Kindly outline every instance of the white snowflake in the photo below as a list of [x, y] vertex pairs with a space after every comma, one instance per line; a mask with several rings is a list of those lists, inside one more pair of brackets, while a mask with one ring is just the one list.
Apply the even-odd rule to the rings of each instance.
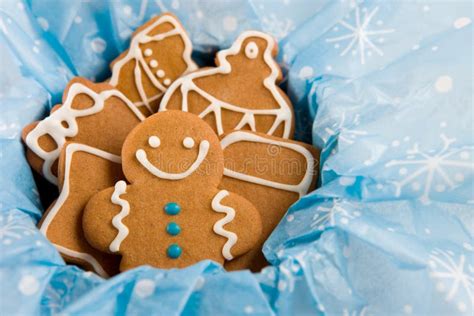
[[37, 231], [33, 226], [27, 225], [20, 223], [14, 218], [13, 213], [9, 213], [6, 217], [0, 214], [0, 241], [5, 245], [11, 244], [13, 239], [19, 240], [26, 236], [30, 236], [36, 233]]
[[169, 8], [168, 6], [164, 4], [163, 0], [155, 0], [155, 2], [160, 9], [161, 12], [169, 12], [171, 11], [170, 8], [174, 10], [178, 10], [180, 6], [180, 4], [179, 0], [172, 0]]
[[300, 270], [299, 264], [295, 263], [290, 263], [290, 267], [289, 268], [284, 264], [280, 265], [279, 270], [280, 268], [280, 277], [277, 286], [279, 291], [286, 291], [290, 293], [294, 291], [296, 281], [300, 278], [297, 274]]
[[[358, 136], [367, 135], [367, 132], [365, 131], [354, 129], [346, 126], [346, 113], [342, 112], [341, 116], [341, 120], [337, 123], [333, 124], [332, 128], [326, 127], [325, 129], [326, 133], [327, 133], [331, 136], [338, 135], [338, 140], [345, 143], [349, 144], [353, 144], [355, 140]], [[350, 125], [353, 126], [358, 126], [360, 123], [360, 115], [356, 114]]]
[[342, 224], [347, 224], [350, 220], [360, 216], [362, 214], [358, 211], [354, 211], [352, 212], [345, 208], [345, 207], [341, 201], [342, 200], [336, 199], [331, 207], [327, 207], [321, 206], [317, 207], [317, 213], [313, 216], [312, 221], [310, 225], [311, 228], [316, 229], [322, 230], [328, 226], [334, 226], [336, 223], [336, 219], [337, 217]]
[[[436, 285], [436, 290], [445, 294], [445, 300], [448, 302], [454, 302], [459, 311], [466, 312], [469, 304], [472, 311], [474, 303], [474, 268], [472, 265], [472, 260], [468, 258], [463, 254], [457, 256], [451, 251], [447, 251], [439, 249], [434, 249], [430, 254], [429, 259], [430, 277], [438, 282]], [[466, 302], [466, 296], [468, 301]]]
[[[325, 39], [327, 43], [336, 43], [334, 48], [338, 49], [343, 42], [349, 42], [340, 54], [341, 57], [346, 55], [352, 48], [352, 53], [354, 56], [358, 54], [360, 58], [360, 63], [365, 64], [366, 55], [370, 57], [374, 51], [376, 53], [380, 56], [383, 56], [383, 52], [371, 39], [371, 37], [378, 36], [378, 42], [383, 44], [384, 38], [380, 35], [392, 33], [396, 29], [379, 29], [377, 30], [369, 29], [369, 26], [374, 17], [377, 13], [379, 9], [378, 7], [373, 8], [368, 14], [366, 8], [362, 9], [363, 15], [361, 19], [361, 11], [359, 6], [355, 6], [354, 26], [347, 21], [343, 19], [337, 23], [350, 31], [350, 33]], [[378, 20], [376, 24], [379, 25], [383, 24], [383, 21]], [[332, 30], [339, 30], [338, 25]]]
[[[407, 150], [407, 155], [405, 160], [391, 160], [384, 166], [389, 167], [399, 167], [399, 174], [405, 176], [399, 181], [393, 181], [396, 188], [396, 196], [400, 197], [402, 188], [411, 183], [413, 191], [423, 190], [420, 200], [426, 204], [430, 202], [430, 194], [435, 183], [434, 189], [438, 192], [443, 192], [448, 187], [454, 190], [456, 183], [462, 183], [465, 177], [464, 173], [458, 172], [453, 175], [447, 172], [446, 168], [457, 169], [458, 171], [465, 170], [474, 170], [474, 163], [470, 157], [469, 149], [465, 147], [454, 149], [449, 148], [456, 140], [455, 138], [449, 138], [442, 133], [440, 137], [443, 143], [443, 147], [438, 151], [423, 151], [419, 149], [419, 145], [415, 143], [412, 149]], [[406, 167], [415, 167], [410, 172]], [[419, 181], [423, 180], [425, 174], [423, 186]]]
[[281, 39], [285, 37], [295, 29], [295, 25], [294, 25], [293, 21], [287, 18], [277, 17], [274, 13], [267, 16], [263, 16], [262, 21], [262, 27], [266, 30], [273, 34], [277, 39]]
[[61, 282], [56, 283], [56, 287], [49, 283], [45, 290], [45, 299], [49, 308], [54, 314], [59, 312], [66, 305], [70, 302], [71, 298], [69, 294], [74, 284], [67, 278], [62, 278]]

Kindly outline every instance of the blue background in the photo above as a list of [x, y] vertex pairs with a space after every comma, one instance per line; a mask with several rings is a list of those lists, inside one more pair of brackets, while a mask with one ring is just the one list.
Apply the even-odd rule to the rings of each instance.
[[[468, 1], [305, 1], [301, 0], [247, 1], [144, 0], [140, 1], [5, 1], [0, 3], [0, 105], [0, 310], [6, 314], [163, 314], [277, 314], [348, 315], [472, 315], [474, 298], [474, 222], [473, 55], [472, 3]], [[294, 103], [297, 122], [297, 137], [323, 149], [321, 160], [321, 187], [293, 205], [264, 246], [265, 253], [272, 265], [258, 274], [247, 272], [225, 273], [221, 267], [209, 261], [181, 270], [163, 270], [141, 267], [106, 280], [72, 266], [66, 266], [57, 252], [35, 227], [43, 211], [33, 177], [25, 158], [19, 134], [24, 125], [45, 115], [57, 103], [68, 80], [77, 75], [96, 80], [106, 79], [109, 74], [108, 63], [127, 47], [132, 31], [150, 17], [164, 11], [171, 11], [179, 17], [192, 38], [196, 57], [202, 65], [208, 63], [218, 49], [228, 47], [241, 31], [249, 29], [263, 30], [274, 35], [280, 42], [279, 61], [286, 75], [283, 84]]]

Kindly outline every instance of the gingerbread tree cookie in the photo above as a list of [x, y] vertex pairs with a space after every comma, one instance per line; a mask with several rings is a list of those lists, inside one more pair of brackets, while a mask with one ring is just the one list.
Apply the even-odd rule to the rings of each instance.
[[121, 91], [146, 115], [156, 112], [158, 108], [159, 99], [171, 83], [184, 73], [197, 69], [197, 65], [191, 60], [192, 44], [185, 31], [175, 16], [167, 13], [153, 18], [145, 24], [137, 29], [132, 37], [129, 49], [120, 55], [112, 64], [112, 76], [109, 83]]
[[217, 68], [205, 68], [186, 75], [175, 81], [166, 92], [160, 105], [160, 111], [175, 109], [194, 113], [208, 122], [219, 135], [229, 131], [245, 129], [285, 138], [291, 138], [294, 130], [293, 110], [289, 99], [277, 85], [281, 78], [281, 71], [274, 58], [277, 53], [277, 45], [274, 39], [267, 34], [255, 31], [248, 31], [241, 34], [229, 49], [218, 52], [216, 60]]
[[27, 158], [32, 168], [41, 174], [52, 183], [57, 184], [57, 160], [64, 145], [68, 141], [85, 144], [111, 153], [116, 155], [120, 155], [122, 144], [129, 131], [145, 118], [140, 111], [119, 91], [105, 83], [95, 84], [83, 78], [74, 78], [65, 89], [63, 96], [63, 104], [54, 107], [50, 115], [41, 121], [35, 122], [27, 126], [23, 130], [22, 137], [27, 147]]
[[245, 199], [226, 190], [217, 189], [223, 176], [224, 164], [223, 152], [218, 138], [210, 127], [195, 115], [179, 111], [169, 111], [152, 115], [134, 129], [127, 138], [122, 149], [122, 166], [124, 174], [130, 185], [121, 180], [111, 187], [93, 196], [85, 208], [83, 220], [83, 227], [86, 238], [91, 245], [100, 251], [122, 255], [120, 270], [123, 271], [146, 263], [161, 268], [181, 268], [205, 259], [210, 259], [223, 264], [249, 251], [260, 238], [262, 226], [259, 214], [253, 205]]

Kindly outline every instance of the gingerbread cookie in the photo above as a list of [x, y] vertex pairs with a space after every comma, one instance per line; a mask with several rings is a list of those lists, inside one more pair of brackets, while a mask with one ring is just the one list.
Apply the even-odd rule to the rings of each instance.
[[22, 137], [27, 146], [27, 158], [32, 168], [41, 174], [52, 183], [57, 184], [57, 160], [64, 144], [68, 141], [85, 144], [111, 153], [116, 155], [120, 155], [122, 144], [129, 131], [145, 118], [140, 111], [119, 91], [105, 83], [95, 84], [83, 78], [74, 78], [65, 89], [63, 96], [63, 104], [54, 108], [50, 115], [41, 121], [30, 124], [23, 129]]
[[217, 55], [216, 61], [217, 67], [202, 69], [184, 76], [174, 82], [165, 94], [160, 105], [160, 111], [174, 109], [194, 113], [208, 122], [219, 135], [234, 130], [246, 129], [285, 138], [291, 138], [294, 130], [293, 110], [289, 99], [277, 85], [282, 76], [280, 68], [274, 59], [277, 53], [277, 44], [271, 36], [257, 31], [248, 31], [241, 34], [229, 49], [220, 51]]
[[83, 266], [94, 271], [101, 276], [106, 277], [117, 273], [120, 259], [118, 256], [102, 253], [91, 247], [84, 238], [82, 227], [82, 214], [85, 206], [92, 195], [108, 187], [123, 178], [120, 157], [115, 155], [83, 144], [71, 143], [66, 143], [59, 159], [59, 179], [60, 195], [47, 211], [39, 224], [40, 231], [54, 244], [66, 261]]
[[249, 251], [260, 238], [262, 224], [259, 214], [253, 205], [245, 199], [229, 191], [218, 189], [224, 170], [223, 152], [218, 138], [210, 127], [195, 115], [179, 111], [168, 111], [152, 115], [130, 132], [124, 143], [122, 151], [122, 166], [125, 177], [131, 184], [119, 180], [115, 185], [93, 196], [85, 208], [83, 222], [85, 236], [89, 243], [100, 251], [122, 255], [120, 270], [123, 271], [143, 264], [147, 264], [161, 268], [181, 268], [205, 259], [210, 259], [223, 264]]
[[264, 242], [275, 228], [290, 206], [305, 194], [314, 189], [316, 183], [319, 152], [312, 146], [299, 142], [246, 131], [235, 131], [222, 136], [221, 145], [224, 150], [225, 160], [224, 178], [220, 185], [220, 188], [234, 192], [244, 197], [256, 206], [261, 215], [263, 226], [263, 231], [257, 246], [247, 253], [233, 261], [226, 263], [225, 267], [229, 270], [251, 269], [256, 272], [261, 270], [267, 263], [261, 251]]
[[132, 37], [129, 49], [120, 55], [112, 64], [112, 76], [109, 83], [125, 94], [146, 116], [157, 111], [160, 97], [166, 90], [171, 83], [184, 73], [194, 70], [198, 68], [191, 58], [192, 44], [185, 31], [175, 16], [168, 14], [163, 14], [152, 19], [136, 30]]

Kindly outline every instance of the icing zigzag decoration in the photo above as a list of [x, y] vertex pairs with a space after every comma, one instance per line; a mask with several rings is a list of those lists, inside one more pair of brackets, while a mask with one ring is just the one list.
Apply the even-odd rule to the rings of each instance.
[[194, 71], [197, 67], [191, 58], [192, 44], [185, 31], [175, 16], [169, 14], [164, 14], [152, 19], [138, 29], [132, 37], [129, 49], [118, 57], [112, 64], [112, 76], [109, 83], [121, 91], [146, 115], [156, 112], [160, 98], [172, 82], [184, 73]]
[[277, 45], [274, 39], [267, 34], [255, 31], [248, 31], [241, 34], [229, 49], [218, 52], [216, 60], [217, 67], [198, 70], [182, 77], [172, 84], [163, 97], [160, 107], [160, 111], [175, 109], [194, 113], [210, 124], [219, 135], [232, 130], [247, 129], [285, 138], [291, 138], [294, 128], [292, 107], [288, 98], [277, 84], [281, 79], [281, 71], [274, 58], [277, 53]]
[[63, 95], [63, 104], [54, 107], [50, 115], [41, 121], [30, 124], [23, 129], [22, 137], [27, 146], [27, 158], [32, 168], [41, 174], [52, 183], [57, 184], [57, 160], [66, 141], [81, 143], [119, 155], [123, 141], [130, 130], [145, 118], [141, 113], [122, 93], [106, 83], [95, 84], [85, 79], [77, 77], [73, 79], [67, 86]]

